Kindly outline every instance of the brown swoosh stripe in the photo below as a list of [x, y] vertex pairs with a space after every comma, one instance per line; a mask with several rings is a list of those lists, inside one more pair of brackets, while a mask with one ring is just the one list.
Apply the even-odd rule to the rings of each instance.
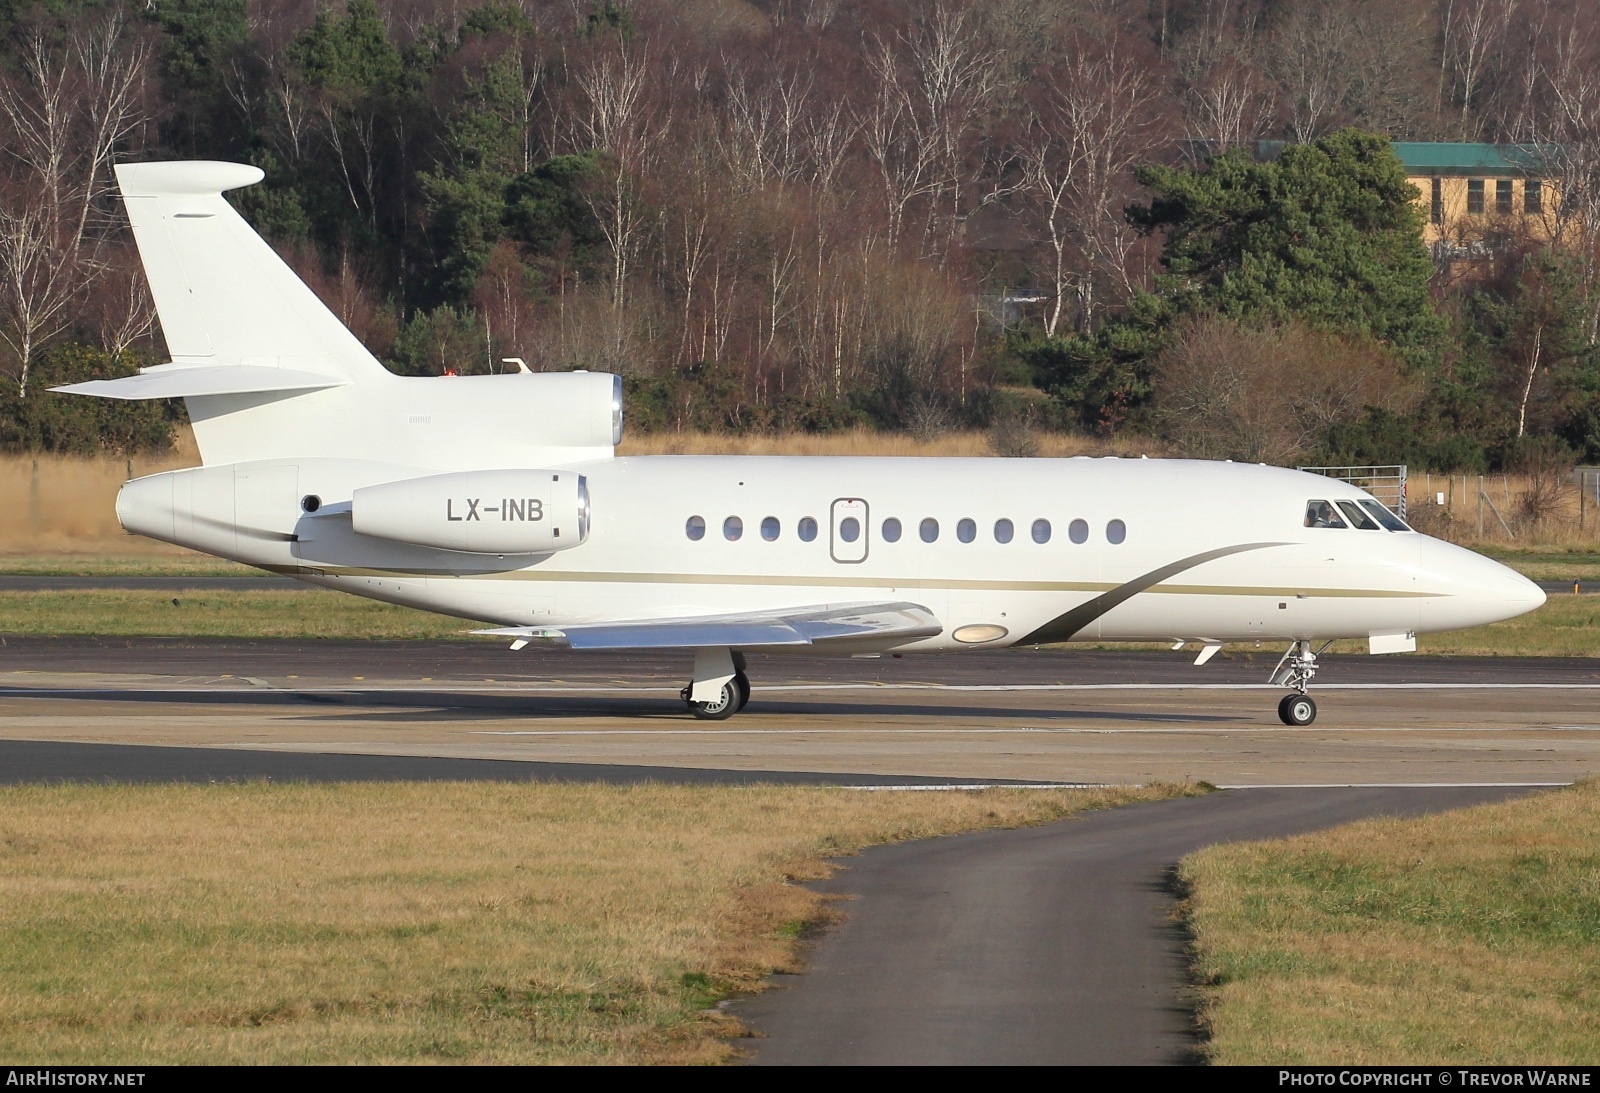
[[1188, 557], [1153, 570], [1088, 601], [1050, 621], [1014, 644], [1025, 645], [1068, 641], [1087, 626], [1125, 601], [1170, 577], [1209, 561], [1239, 553], [1287, 544], [1279, 543], [1256, 543], [1223, 547]]

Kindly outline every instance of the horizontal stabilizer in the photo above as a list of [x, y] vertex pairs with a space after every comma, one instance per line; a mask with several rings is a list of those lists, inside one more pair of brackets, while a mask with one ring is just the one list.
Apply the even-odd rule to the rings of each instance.
[[212, 395], [306, 391], [348, 385], [351, 381], [346, 378], [298, 370], [259, 365], [219, 365], [202, 366], [166, 365], [144, 370], [138, 375], [109, 380], [97, 380], [55, 387], [52, 391], [126, 400], [141, 400]]
[[799, 646], [831, 641], [870, 638], [916, 639], [938, 635], [944, 629], [929, 609], [909, 602], [881, 604], [827, 605], [773, 612], [584, 624], [558, 627], [512, 627], [473, 631], [477, 634], [514, 638], [520, 641], [545, 640], [577, 649], [614, 649]]

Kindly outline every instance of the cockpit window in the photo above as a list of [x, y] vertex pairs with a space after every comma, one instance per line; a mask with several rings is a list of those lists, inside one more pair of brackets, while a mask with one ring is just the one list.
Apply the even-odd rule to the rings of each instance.
[[1361, 530], [1380, 530], [1379, 524], [1369, 516], [1354, 501], [1338, 501], [1338, 506], [1349, 519], [1352, 525]]
[[1330, 503], [1325, 500], [1313, 500], [1308, 502], [1303, 526], [1317, 528], [1346, 528], [1347, 525]]
[[1375, 500], [1362, 500], [1359, 505], [1372, 515], [1385, 529], [1394, 532], [1405, 532], [1413, 530], [1379, 502]]

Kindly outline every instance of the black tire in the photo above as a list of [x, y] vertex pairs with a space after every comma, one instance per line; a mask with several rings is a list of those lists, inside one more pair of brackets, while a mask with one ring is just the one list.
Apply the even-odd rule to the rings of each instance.
[[691, 712], [697, 719], [710, 720], [724, 720], [732, 716], [740, 707], [740, 690], [731, 678], [724, 684], [717, 700], [704, 703], [689, 701], [688, 705]]
[[748, 678], [742, 671], [735, 675], [733, 682], [738, 687], [739, 699], [735, 712], [742, 711], [749, 701], [751, 690]]
[[1283, 724], [1291, 726], [1307, 726], [1315, 720], [1317, 712], [1316, 702], [1308, 695], [1292, 694], [1283, 698], [1278, 705], [1278, 714]]

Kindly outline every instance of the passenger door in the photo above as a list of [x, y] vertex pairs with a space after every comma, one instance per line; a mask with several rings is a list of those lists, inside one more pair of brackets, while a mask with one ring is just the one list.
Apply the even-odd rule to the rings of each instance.
[[830, 554], [837, 563], [850, 564], [863, 562], [867, 558], [869, 542], [869, 515], [867, 502], [861, 499], [843, 498], [833, 502], [831, 513]]

